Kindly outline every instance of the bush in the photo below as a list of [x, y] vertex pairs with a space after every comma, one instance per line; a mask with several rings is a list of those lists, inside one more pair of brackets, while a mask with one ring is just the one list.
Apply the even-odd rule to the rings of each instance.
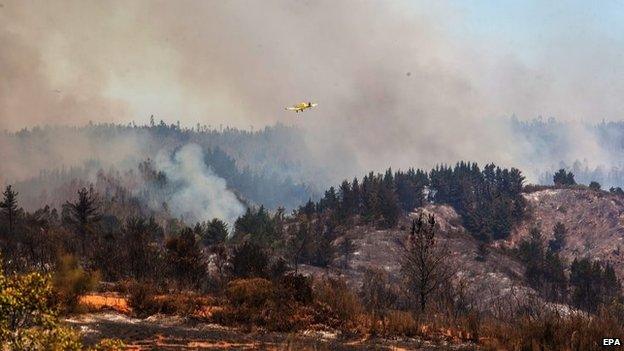
[[411, 313], [403, 311], [389, 311], [385, 319], [385, 327], [384, 334], [391, 336], [404, 336], [409, 337], [416, 336], [419, 332], [419, 326], [417, 321]]
[[[61, 324], [58, 318], [56, 305], [54, 301], [55, 295], [51, 277], [37, 273], [33, 273], [22, 275], [4, 276], [0, 264], [0, 344], [3, 350], [30, 350], [34, 351], [55, 350], [83, 350], [80, 333]], [[99, 351], [108, 350], [119, 350], [124, 346], [118, 341], [109, 340], [105, 343], [97, 344], [95, 349]]]
[[314, 288], [314, 293], [317, 303], [327, 307], [339, 321], [342, 327], [347, 327], [352, 326], [356, 323], [358, 318], [363, 313], [363, 307], [357, 296], [349, 289], [344, 280], [334, 279], [329, 278], [321, 281], [316, 284]]
[[99, 281], [99, 273], [90, 273], [81, 268], [76, 257], [69, 255], [64, 255], [60, 258], [53, 276], [53, 285], [57, 301], [60, 305], [61, 309], [67, 312], [75, 311], [78, 305], [78, 301], [79, 297], [87, 292], [95, 289]]
[[252, 278], [250, 279], [240, 279], [230, 282], [226, 290], [226, 298], [232, 303], [236, 305], [258, 308], [262, 307], [268, 300], [274, 298], [275, 290], [273, 284], [268, 280], [261, 278]]
[[571, 172], [566, 172], [565, 169], [559, 169], [553, 176], [553, 183], [557, 186], [568, 186], [575, 185], [576, 183], [574, 179], [574, 174]]
[[291, 300], [304, 304], [308, 304], [312, 302], [313, 298], [313, 293], [311, 279], [299, 274], [287, 274], [280, 278], [278, 282], [278, 293], [286, 299]]
[[264, 310], [270, 307], [269, 303], [275, 296], [275, 290], [271, 281], [261, 278], [252, 278], [250, 279], [241, 279], [235, 280], [229, 283], [225, 291], [226, 302], [224, 309], [214, 313], [213, 317], [217, 322], [229, 325], [236, 325], [240, 324], [249, 325], [253, 324], [260, 325], [265, 325], [266, 323]]
[[498, 350], [502, 349], [515, 350], [549, 350], [556, 351], [579, 350], [600, 350], [604, 348], [599, 344], [603, 337], [614, 335], [618, 336], [624, 333], [622, 321], [613, 305], [600, 311], [597, 316], [589, 317], [579, 314], [573, 314], [566, 317], [553, 312], [547, 312], [532, 316], [520, 317], [507, 324], [497, 320], [490, 320], [484, 325], [482, 334], [486, 337], [486, 350]]
[[364, 273], [363, 282], [360, 291], [360, 296], [367, 311], [372, 314], [373, 318], [378, 318], [383, 317], [386, 311], [394, 302], [398, 298], [389, 283], [386, 271], [368, 268]]
[[602, 190], [601, 189], [601, 185], [597, 182], [595, 181], [591, 181], [589, 185], [589, 189], [596, 191]]
[[129, 287], [129, 296], [128, 303], [136, 316], [144, 317], [160, 313], [165, 314], [184, 316], [192, 316], [201, 306], [200, 298], [193, 294], [169, 294], [157, 295], [157, 289], [150, 283], [142, 282], [132, 282]]
[[303, 302], [311, 302], [312, 296], [309, 280], [301, 276], [285, 276], [275, 283], [263, 278], [240, 279], [230, 282], [225, 292], [227, 302], [223, 310], [213, 313], [214, 320], [220, 323], [231, 325], [238, 325], [242, 324], [248, 326], [254, 325], [264, 327], [272, 331], [288, 332], [311, 324], [313, 311], [302, 305]]
[[245, 241], [234, 248], [231, 259], [231, 275], [236, 278], [267, 277], [267, 273], [269, 265], [269, 258], [261, 246], [249, 241]]
[[156, 294], [156, 291], [152, 285], [147, 283], [131, 282], [128, 287], [128, 291], [129, 295], [128, 302], [129, 305], [137, 316], [144, 317], [158, 313], [161, 309], [155, 298]]

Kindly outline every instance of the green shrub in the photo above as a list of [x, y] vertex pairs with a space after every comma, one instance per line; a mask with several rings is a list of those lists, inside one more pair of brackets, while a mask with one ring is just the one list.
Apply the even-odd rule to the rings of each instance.
[[87, 292], [95, 289], [99, 281], [99, 274], [88, 272], [81, 268], [76, 257], [69, 255], [65, 255], [60, 258], [53, 276], [53, 285], [57, 301], [60, 305], [61, 309], [67, 312], [75, 311], [78, 305], [78, 301], [79, 297]]
[[[0, 264], [0, 344], [3, 350], [61, 351], [83, 350], [80, 333], [61, 324], [58, 318], [58, 309], [54, 299], [55, 294], [51, 276], [38, 273], [6, 276], [2, 272], [2, 268]], [[95, 349], [99, 351], [108, 350], [118, 350], [123, 347], [121, 342], [111, 340], [106, 343], [98, 344]]]

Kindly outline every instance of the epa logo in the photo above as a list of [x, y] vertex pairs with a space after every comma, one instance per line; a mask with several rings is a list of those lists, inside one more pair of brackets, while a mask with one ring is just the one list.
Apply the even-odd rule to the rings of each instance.
[[603, 338], [603, 346], [621, 346], [621, 342], [619, 338]]

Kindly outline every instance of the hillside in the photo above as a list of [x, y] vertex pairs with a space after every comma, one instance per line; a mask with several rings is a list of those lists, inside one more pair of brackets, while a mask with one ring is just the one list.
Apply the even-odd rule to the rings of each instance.
[[553, 227], [558, 222], [563, 223], [567, 230], [566, 242], [561, 252], [563, 257], [568, 261], [586, 256], [590, 256], [601, 261], [611, 263], [620, 279], [624, 278], [624, 253], [619, 252], [624, 245], [624, 197], [601, 191], [594, 190], [576, 189], [549, 189], [523, 194], [529, 206], [529, 215], [525, 221], [515, 229], [509, 239], [499, 244], [509, 247], [516, 247], [520, 241], [527, 237], [531, 227], [536, 226], [541, 228], [542, 234], [547, 241], [553, 239]]
[[344, 277], [357, 289], [361, 286], [366, 269], [377, 268], [385, 270], [393, 282], [400, 282], [400, 263], [403, 253], [402, 245], [407, 236], [410, 221], [421, 213], [436, 215], [439, 244], [447, 247], [449, 252], [449, 265], [453, 267], [455, 274], [455, 283], [464, 283], [469, 297], [482, 302], [484, 306], [491, 301], [503, 301], [511, 296], [518, 297], [536, 294], [534, 290], [528, 285], [524, 276], [525, 267], [513, 251], [521, 241], [527, 239], [530, 229], [536, 224], [541, 227], [546, 243], [553, 238], [552, 229], [556, 222], [562, 222], [568, 230], [566, 243], [561, 253], [564, 260], [569, 263], [576, 258], [590, 257], [595, 260], [612, 264], [620, 278], [624, 277], [624, 257], [620, 252], [620, 247], [624, 245], [624, 203], [622, 197], [604, 192], [577, 188], [573, 189], [549, 189], [523, 194], [528, 206], [527, 218], [515, 228], [508, 239], [496, 241], [486, 246], [485, 254], [479, 252], [480, 242], [467, 232], [461, 224], [461, 218], [452, 207], [445, 205], [428, 205], [400, 218], [398, 227], [391, 229], [376, 229], [370, 225], [358, 224], [347, 230], [344, 235], [335, 240], [334, 245], [338, 249], [345, 237], [351, 238], [355, 247], [346, 264], [344, 254], [339, 254], [329, 267], [322, 269], [317, 267], [305, 266], [304, 271], [318, 277], [326, 275]]
[[[203, 163], [195, 157], [175, 165], [176, 157], [160, 171], [149, 162], [141, 163], [138, 174], [98, 173], [95, 184], [75, 183], [84, 188], [58, 212], [47, 207], [32, 213], [19, 209], [19, 195], [9, 186], [3, 193], [2, 242], [4, 263], [9, 271], [26, 272], [42, 267], [54, 267], [52, 290], [60, 292], [82, 282], [64, 284], [65, 276], [79, 276], [89, 287], [77, 287], [60, 306], [70, 312], [89, 311], [86, 315], [66, 318], [65, 322], [80, 327], [89, 343], [105, 337], [118, 337], [132, 345], [171, 344], [184, 350], [205, 341], [209, 347], [235, 339], [279, 345], [288, 344], [289, 334], [306, 344], [319, 342], [331, 348], [352, 345], [353, 339], [396, 347], [396, 341], [417, 345], [430, 341], [443, 349], [448, 342], [458, 347], [497, 349], [537, 342], [584, 350], [606, 332], [621, 333], [621, 291], [613, 267], [621, 277], [622, 263], [619, 259], [620, 219], [624, 205], [618, 196], [578, 185], [566, 189], [523, 187], [524, 178], [519, 170], [464, 162], [427, 171], [413, 169], [369, 175], [329, 188], [317, 203], [311, 200], [289, 213], [249, 205], [229, 224], [218, 218], [193, 224], [173, 219], [166, 204], [157, 212], [148, 199], [175, 199], [175, 194], [183, 194], [188, 208], [197, 208], [195, 199], [212, 199], [198, 187], [190, 186], [177, 176]], [[567, 230], [561, 252], [548, 249], [552, 228], [559, 221]], [[112, 297], [126, 306], [122, 311], [113, 306], [77, 305], [83, 296], [95, 301]], [[122, 184], [134, 181], [143, 185], [138, 194], [129, 193]], [[212, 182], [211, 174], [200, 166], [200, 185]], [[180, 158], [197, 155], [198, 147], [179, 149]], [[567, 340], [570, 328], [585, 334], [580, 340]], [[553, 335], [543, 335], [545, 322], [557, 325]], [[109, 308], [126, 315], [93, 315]], [[166, 325], [170, 316], [183, 317], [173, 325]], [[532, 230], [536, 224], [542, 227], [543, 237]], [[367, 349], [368, 345], [361, 344], [353, 349]], [[306, 337], [312, 331], [320, 336]]]

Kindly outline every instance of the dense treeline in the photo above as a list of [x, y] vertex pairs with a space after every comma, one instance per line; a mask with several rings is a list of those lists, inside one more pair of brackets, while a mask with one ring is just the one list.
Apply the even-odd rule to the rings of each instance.
[[[161, 121], [150, 125], [139, 126], [135, 125], [97, 124], [81, 127], [37, 127], [16, 132], [0, 134], [8, 154], [21, 154], [20, 159], [26, 162], [19, 168], [1, 166], [0, 182], [10, 181], [22, 194], [22, 203], [25, 208], [36, 209], [43, 203], [56, 206], [77, 190], [73, 183], [89, 183], [100, 172], [108, 174], [114, 172], [121, 178], [126, 178], [128, 172], [133, 170], [136, 164], [147, 159], [155, 159], [160, 151], [174, 151], [190, 143], [199, 145], [203, 151], [205, 164], [218, 176], [226, 180], [228, 187], [250, 203], [261, 204], [273, 210], [280, 206], [293, 209], [317, 193], [311, 186], [311, 179], [324, 181], [326, 176], [306, 163], [301, 162], [308, 154], [297, 129], [279, 125], [256, 131], [249, 131], [232, 128], [217, 128], [199, 125], [194, 128], [185, 128]], [[75, 151], [71, 153], [56, 151], [60, 142], [73, 146]], [[50, 156], [43, 160], [36, 150], [46, 150]], [[120, 182], [132, 190], [132, 183]]]
[[[51, 279], [39, 278], [42, 284], [53, 284], [45, 292], [69, 312], [78, 304], [80, 295], [94, 288], [98, 279], [113, 283], [127, 292], [130, 304], [138, 316], [160, 313], [191, 314], [201, 309], [205, 294], [218, 297], [219, 309], [209, 317], [209, 321], [230, 325], [260, 326], [275, 331], [294, 331], [322, 325], [349, 333], [362, 333], [387, 336], [423, 336], [422, 325], [442, 325], [463, 340], [478, 342], [484, 333], [491, 342], [504, 342], [493, 348], [511, 344], [526, 345], [564, 340], [564, 331], [579, 321], [548, 314], [529, 297], [501, 307], [492, 302], [491, 311], [484, 311], [473, 295], [467, 295], [463, 281], [456, 281], [447, 250], [437, 238], [435, 219], [421, 217], [413, 222], [402, 243], [400, 279], [391, 281], [385, 271], [371, 268], [364, 272], [362, 286], [354, 289], [343, 280], [332, 278], [316, 280], [298, 274], [298, 266], [304, 263], [321, 267], [337, 267], [341, 261], [347, 270], [354, 245], [343, 227], [358, 217], [381, 226], [393, 226], [393, 216], [431, 202], [447, 203], [468, 214], [483, 207], [509, 220], [514, 220], [518, 190], [522, 184], [521, 173], [488, 165], [482, 171], [474, 164], [460, 163], [453, 167], [438, 167], [427, 174], [417, 170], [368, 174], [361, 181], [343, 182], [338, 191], [331, 188], [318, 203], [310, 202], [288, 217], [283, 209], [272, 212], [261, 206], [251, 206], [235, 222], [230, 237], [228, 225], [217, 218], [189, 226], [162, 213], [157, 217], [141, 215], [140, 208], [131, 211], [133, 202], [122, 202], [111, 184], [108, 195], [99, 194], [94, 187], [81, 187], [59, 211], [46, 207], [31, 213], [19, 207], [19, 194], [11, 187], [5, 188], [0, 205], [0, 243], [4, 272], [51, 272]], [[583, 327], [584, 332], [592, 335], [609, 330], [618, 332], [619, 283], [611, 267], [586, 258], [571, 263], [570, 274], [564, 272], [557, 253], [565, 244], [565, 228], [559, 227], [547, 248], [536, 233], [530, 243], [521, 245], [520, 255], [527, 264], [527, 280], [537, 291], [552, 292], [549, 299], [569, 302], [578, 308], [601, 317]], [[142, 167], [156, 183], [166, 181], [145, 163]], [[486, 199], [503, 198], [500, 204], [509, 206], [506, 211], [497, 211]], [[546, 337], [537, 331], [540, 323], [556, 325]], [[15, 291], [3, 291], [0, 273], [0, 298]], [[23, 275], [11, 273], [12, 279], [18, 282]], [[529, 324], [519, 329], [512, 328], [523, 321]], [[561, 291], [557, 281], [551, 277], [561, 277]], [[579, 342], [589, 342], [589, 336]]]
[[394, 172], [390, 168], [383, 174], [368, 173], [360, 182], [357, 178], [350, 182], [345, 180], [338, 188], [331, 187], [317, 203], [310, 201], [299, 209], [300, 213], [308, 214], [313, 213], [331, 212], [336, 222], [342, 222], [354, 215], [359, 215], [367, 222], [382, 227], [393, 227], [402, 212], [408, 212], [428, 203], [449, 204], [462, 216], [464, 227], [475, 236], [484, 241], [506, 238], [515, 224], [523, 218], [526, 204], [521, 194], [524, 178], [518, 169], [503, 169], [492, 164], [488, 164], [481, 170], [476, 163], [459, 162], [453, 167], [444, 165], [436, 167], [429, 172], [412, 169]]

